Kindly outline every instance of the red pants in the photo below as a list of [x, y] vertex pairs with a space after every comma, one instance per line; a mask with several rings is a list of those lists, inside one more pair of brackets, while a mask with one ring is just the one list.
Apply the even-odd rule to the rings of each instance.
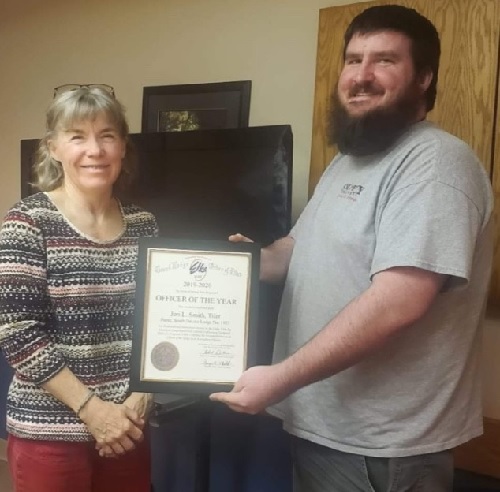
[[100, 458], [92, 443], [78, 443], [29, 440], [8, 436], [7, 456], [15, 492], [150, 492], [150, 444], [147, 439], [134, 450], [126, 453], [118, 458]]

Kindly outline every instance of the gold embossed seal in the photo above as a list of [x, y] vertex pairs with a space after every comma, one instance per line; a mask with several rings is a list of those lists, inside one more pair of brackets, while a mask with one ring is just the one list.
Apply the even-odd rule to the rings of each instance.
[[151, 352], [151, 362], [155, 368], [161, 371], [168, 371], [174, 368], [177, 364], [179, 360], [179, 353], [177, 347], [173, 343], [166, 341], [161, 342], [154, 346]]

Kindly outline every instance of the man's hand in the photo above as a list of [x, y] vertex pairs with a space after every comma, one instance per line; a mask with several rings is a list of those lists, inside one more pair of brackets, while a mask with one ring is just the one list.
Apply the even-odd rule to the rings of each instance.
[[[266, 282], [273, 284], [279, 284], [283, 282], [287, 274], [289, 265], [295, 242], [292, 237], [286, 236], [261, 249], [260, 270], [260, 280]], [[229, 242], [254, 242], [253, 240], [239, 233], [228, 236]]]
[[280, 401], [293, 391], [289, 387], [288, 383], [282, 373], [280, 364], [268, 366], [256, 366], [245, 371], [235, 385], [231, 392], [227, 393], [215, 393], [210, 395], [211, 401], [218, 401], [227, 404], [229, 408], [237, 412], [252, 414], [260, 413], [270, 405]]
[[229, 236], [228, 238], [230, 242], [254, 242], [253, 240], [239, 233], [237, 233]]

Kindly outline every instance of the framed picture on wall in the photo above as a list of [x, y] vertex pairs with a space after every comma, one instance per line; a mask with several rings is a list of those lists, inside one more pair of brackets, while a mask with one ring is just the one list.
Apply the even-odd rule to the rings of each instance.
[[197, 84], [188, 84], [144, 87], [143, 92], [142, 123], [142, 132], [163, 132], [234, 128], [248, 127], [251, 89], [251, 80]]

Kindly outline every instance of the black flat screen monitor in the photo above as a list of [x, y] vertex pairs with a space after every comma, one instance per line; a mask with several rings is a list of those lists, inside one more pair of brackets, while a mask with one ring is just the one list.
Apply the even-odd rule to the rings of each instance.
[[[276, 125], [233, 129], [131, 134], [130, 137], [136, 148], [138, 156], [138, 169], [136, 182], [127, 198], [155, 214], [157, 218], [162, 236], [198, 239], [226, 239], [229, 234], [239, 232], [265, 245], [288, 233], [291, 223], [292, 149], [292, 133], [289, 125]], [[30, 185], [31, 167], [38, 140], [22, 140], [21, 145], [22, 169], [21, 176], [22, 197], [34, 192]]]

